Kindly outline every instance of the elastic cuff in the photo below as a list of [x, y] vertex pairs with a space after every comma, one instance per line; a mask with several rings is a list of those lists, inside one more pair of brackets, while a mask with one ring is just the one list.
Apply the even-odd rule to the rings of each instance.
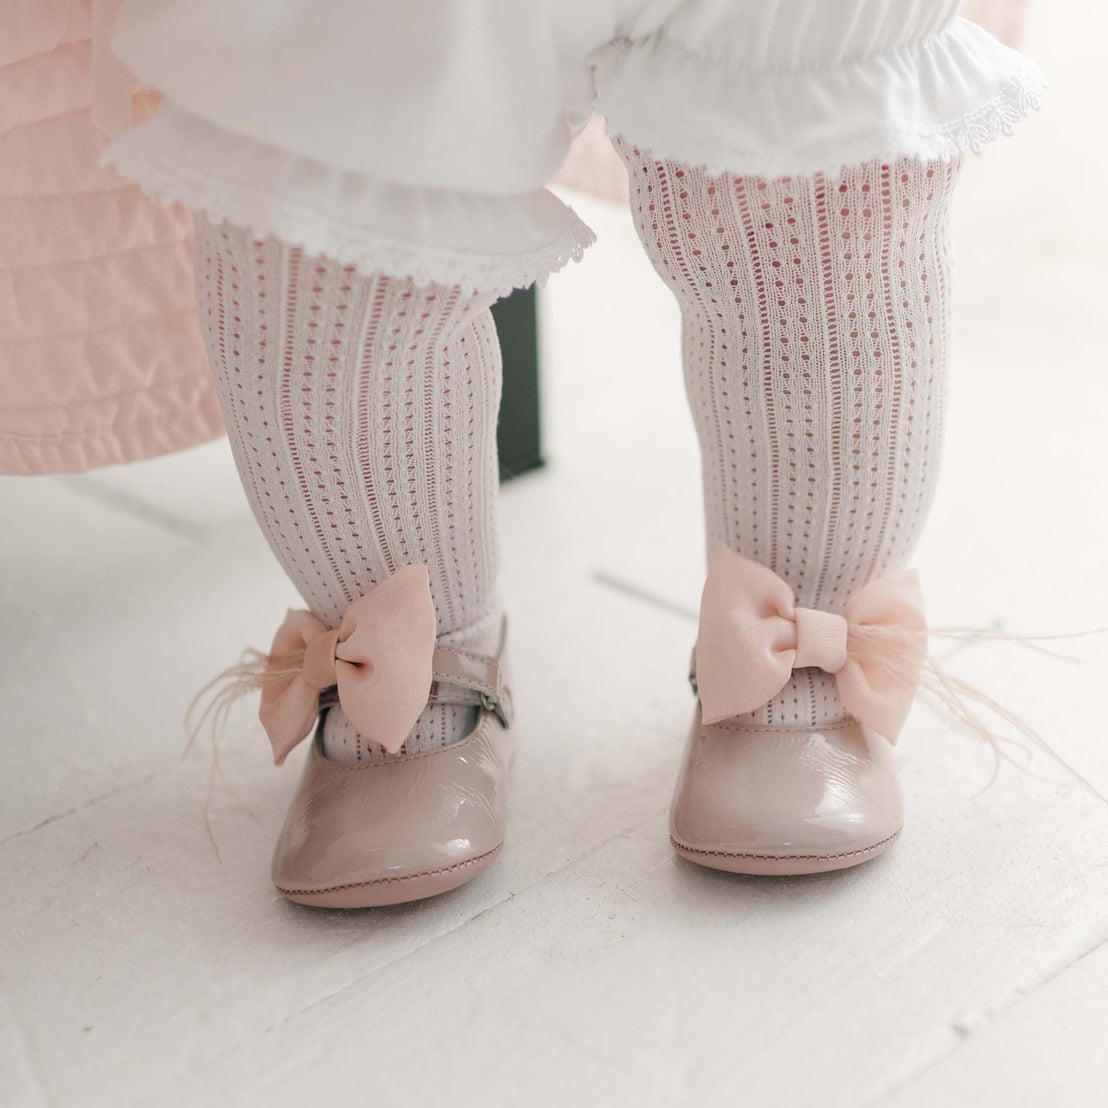
[[1037, 66], [969, 21], [959, 18], [938, 32], [889, 50], [825, 67], [786, 70], [740, 68], [702, 57], [661, 33], [638, 41], [620, 40], [601, 49], [593, 57], [598, 109], [606, 118], [609, 131], [661, 155], [705, 169], [709, 173], [774, 177], [837, 172], [841, 166], [904, 156], [924, 161], [950, 161], [969, 149], [976, 152], [1038, 106], [1045, 80]]

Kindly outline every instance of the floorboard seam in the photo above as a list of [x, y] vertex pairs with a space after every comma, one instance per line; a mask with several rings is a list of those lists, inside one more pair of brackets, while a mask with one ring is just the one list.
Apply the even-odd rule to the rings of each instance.
[[207, 529], [173, 513], [142, 497], [82, 475], [60, 478], [60, 483], [72, 492], [117, 509], [143, 522], [148, 523], [179, 538], [183, 538], [195, 542], [202, 542], [208, 535]]
[[505, 896], [423, 943], [378, 966], [328, 994], [315, 1000], [285, 1017], [280, 1022], [263, 1029], [257, 1037], [263, 1037], [292, 1021], [346, 993], [368, 979], [385, 971], [424, 951], [464, 927], [474, 923], [486, 915], [589, 858], [621, 838], [635, 833], [659, 818], [659, 813], [655, 812], [645, 819], [615, 833], [589, 849], [552, 870], [545, 872], [518, 890], [508, 892]]
[[949, 1048], [922, 1065], [911, 1074], [864, 1104], [861, 1108], [881, 1108], [893, 1098], [908, 1089], [925, 1075], [957, 1054], [983, 1030], [1009, 1017], [1048, 984], [1075, 967], [1108, 943], [1108, 934], [1104, 934], [1087, 948], [1044, 974], [1027, 987], [1017, 987], [1007, 1001], [986, 1012], [980, 1024], [967, 1028], [952, 1021], [950, 1026], [958, 1038]]
[[92, 797], [63, 811], [47, 817], [28, 827], [22, 828], [0, 838], [0, 847], [27, 836], [47, 826], [94, 807], [127, 791], [145, 784], [171, 771], [169, 767], [150, 771], [142, 776], [116, 786], [102, 793]]
[[654, 591], [625, 580], [602, 569], [595, 569], [591, 575], [594, 582], [612, 590], [641, 601], [655, 608], [694, 622], [699, 618], [697, 611]]

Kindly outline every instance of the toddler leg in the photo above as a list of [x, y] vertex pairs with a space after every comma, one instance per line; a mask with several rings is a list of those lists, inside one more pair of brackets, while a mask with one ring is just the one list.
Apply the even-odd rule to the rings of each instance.
[[[410, 280], [362, 276], [351, 267], [312, 257], [272, 237], [260, 241], [239, 227], [212, 224], [196, 215], [196, 262], [199, 314], [238, 470], [256, 518], [279, 561], [313, 612], [336, 628], [348, 604], [404, 564], [427, 564], [441, 642], [491, 654], [496, 652], [500, 618], [495, 598], [497, 469], [495, 431], [500, 392], [500, 353], [489, 307], [493, 297], [440, 286], [416, 287]], [[465, 706], [428, 704], [401, 753], [437, 750], [466, 736], [476, 711]], [[338, 707], [326, 716], [323, 743], [327, 758], [342, 762], [379, 761], [389, 756], [356, 733]]]
[[[708, 549], [720, 543], [772, 569], [792, 587], [799, 605], [836, 612], [861, 586], [906, 562], [926, 517], [937, 477], [948, 353], [949, 203], [957, 166], [901, 160], [844, 167], [839, 177], [814, 176], [776, 179], [717, 177], [616, 141], [630, 172], [633, 215], [651, 261], [676, 294], [682, 308], [685, 381], [702, 451]], [[746, 719], [750, 724], [822, 726], [843, 720], [833, 675], [811, 668], [796, 670], [782, 693]]]

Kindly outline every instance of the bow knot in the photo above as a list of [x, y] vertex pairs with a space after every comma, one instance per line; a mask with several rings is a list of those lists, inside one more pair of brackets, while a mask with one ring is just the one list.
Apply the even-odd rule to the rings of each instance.
[[319, 693], [335, 685], [340, 706], [359, 733], [394, 754], [400, 749], [427, 702], [430, 693], [436, 636], [436, 622], [426, 566], [414, 565], [401, 568], [349, 606], [338, 629], [328, 629], [316, 615], [304, 610], [290, 610], [275, 636], [266, 665], [267, 680], [263, 688], [259, 716], [267, 732], [278, 766], [311, 729], [319, 711]]
[[848, 655], [848, 623], [842, 615], [797, 606], [794, 613], [796, 628], [796, 654], [792, 668], [818, 667], [832, 674], [839, 672], [845, 665]]
[[317, 693], [337, 684], [336, 648], [339, 642], [340, 630], [327, 631], [321, 624], [319, 632], [305, 642], [304, 657], [300, 677], [308, 687]]
[[696, 652], [696, 676], [704, 724], [716, 723], [760, 708], [781, 691], [795, 668], [817, 667], [835, 675], [839, 696], [847, 712], [893, 742], [897, 738], [910, 709], [923, 660], [925, 623], [918, 577], [914, 571], [898, 571], [868, 584], [846, 602], [841, 615], [797, 606], [790, 587], [771, 570], [720, 545], [713, 556], [702, 597]]

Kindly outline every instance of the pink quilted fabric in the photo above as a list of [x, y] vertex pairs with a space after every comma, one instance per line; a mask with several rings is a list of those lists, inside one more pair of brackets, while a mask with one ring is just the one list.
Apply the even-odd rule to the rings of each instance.
[[[0, 471], [21, 474], [80, 470], [168, 453], [219, 436], [223, 426], [197, 323], [193, 290], [191, 221], [187, 212], [147, 202], [138, 188], [97, 163], [108, 139], [91, 124], [91, 0], [6, 0], [0, 44]], [[137, 93], [134, 100], [136, 120], [148, 114], [156, 102], [154, 93]]]

